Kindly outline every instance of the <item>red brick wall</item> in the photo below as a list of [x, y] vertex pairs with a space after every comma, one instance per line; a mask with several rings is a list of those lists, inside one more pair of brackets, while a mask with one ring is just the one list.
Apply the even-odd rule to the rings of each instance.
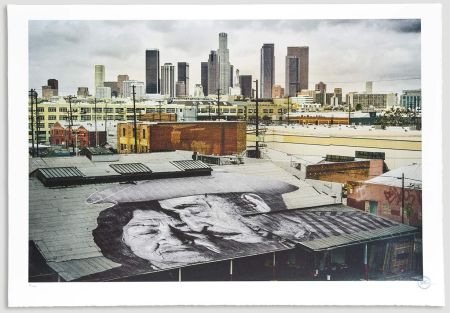
[[183, 150], [195, 151], [202, 154], [226, 155], [239, 153], [245, 150], [246, 136], [246, 130], [245, 123], [241, 122], [203, 122], [199, 123], [162, 123], [150, 126], [150, 152], [160, 151]]
[[[347, 204], [352, 207], [362, 210], [368, 211], [369, 200], [377, 203], [377, 215], [379, 215], [395, 221], [401, 222], [402, 189], [398, 187], [360, 183], [353, 183], [348, 195]], [[421, 226], [422, 222], [422, 190], [404, 189], [404, 206], [405, 208], [404, 223], [416, 226]]]

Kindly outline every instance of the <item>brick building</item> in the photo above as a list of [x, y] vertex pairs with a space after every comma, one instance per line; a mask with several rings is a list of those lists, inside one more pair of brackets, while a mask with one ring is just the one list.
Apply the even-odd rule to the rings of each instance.
[[[422, 223], [422, 195], [421, 168], [421, 164], [414, 164], [409, 166], [403, 167], [384, 173], [384, 174], [360, 183], [353, 183], [348, 196], [348, 205], [355, 208], [393, 220], [407, 224], [420, 227]], [[402, 187], [402, 174], [404, 175], [403, 188]], [[402, 217], [402, 201], [403, 203], [403, 220]]]
[[[59, 122], [55, 122], [50, 131], [50, 145], [64, 145], [71, 146], [76, 143], [76, 147], [80, 148], [89, 147], [95, 146], [100, 144], [106, 142], [106, 135], [105, 131], [98, 130], [96, 137], [96, 132], [90, 129], [92, 127], [80, 125], [72, 127], [72, 132], [70, 132], [70, 128], [62, 126]], [[98, 137], [98, 143], [96, 142]]]
[[[246, 122], [226, 122], [222, 121], [218, 122], [204, 122], [176, 122], [172, 123], [168, 122], [158, 123], [140, 123], [137, 125], [138, 143], [138, 152], [154, 152], [163, 151], [186, 150], [209, 155], [229, 155], [243, 152], [246, 148]], [[135, 143], [133, 131], [133, 123], [119, 123], [117, 128], [118, 134], [118, 152], [121, 153], [133, 152]]]

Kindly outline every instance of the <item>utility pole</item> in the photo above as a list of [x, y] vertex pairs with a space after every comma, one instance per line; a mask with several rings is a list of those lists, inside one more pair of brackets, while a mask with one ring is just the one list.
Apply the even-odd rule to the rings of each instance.
[[39, 113], [38, 109], [37, 92], [34, 90], [33, 89], [32, 97], [34, 97], [34, 100], [36, 108], [36, 156], [39, 157]]
[[402, 173], [402, 200], [401, 207], [402, 205], [401, 216], [401, 221], [403, 225], [404, 222], [404, 200], [405, 196], [404, 191], [404, 173]]
[[256, 158], [259, 158], [259, 144], [258, 140], [259, 134], [259, 112], [258, 93], [258, 80], [255, 81], [256, 85], [256, 124], [256, 135], [255, 148]]
[[288, 93], [288, 98], [287, 113], [287, 123], [288, 127], [290, 123], [290, 111], [289, 102], [290, 98]]
[[70, 133], [72, 137], [71, 138], [72, 148], [73, 154], [75, 157], [75, 145], [73, 141], [73, 136], [74, 134], [72, 132], [73, 121], [72, 112], [72, 99], [74, 99], [77, 97], [73, 96], [70, 95], [64, 98], [69, 101], [69, 133]]
[[217, 91], [217, 117], [219, 121], [220, 119], [220, 90], [222, 89], [218, 88]]
[[348, 124], [350, 127], [351, 122], [350, 124], [351, 110], [350, 102], [349, 100], [348, 109]]
[[208, 104], [209, 109], [208, 110], [209, 120], [211, 120], [211, 101], [208, 101], [209, 105]]
[[133, 103], [134, 121], [134, 128], [133, 132], [134, 136], [134, 149], [135, 153], [138, 153], [137, 144], [137, 127], [136, 114], [135, 97], [135, 85], [132, 85]]
[[29, 92], [31, 107], [31, 131], [32, 149], [32, 157], [35, 157], [35, 152], [34, 135], [34, 115], [33, 100], [34, 96], [33, 98], [34, 89], [31, 89]]
[[98, 145], [98, 139], [97, 122], [97, 98], [94, 98], [94, 117], [95, 133], [95, 147], [99, 146]]

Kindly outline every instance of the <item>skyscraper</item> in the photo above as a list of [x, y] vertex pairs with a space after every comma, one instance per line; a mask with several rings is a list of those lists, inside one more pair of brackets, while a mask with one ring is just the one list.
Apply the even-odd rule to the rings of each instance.
[[252, 94], [252, 75], [240, 75], [239, 78], [239, 82], [242, 96], [249, 98], [251, 98]]
[[211, 51], [209, 55], [208, 64], [208, 91], [207, 95], [214, 95], [217, 93], [219, 76], [219, 69], [218, 56], [216, 51]]
[[298, 76], [300, 67], [300, 62], [298, 57], [296, 56], [291, 56], [289, 54], [286, 58], [285, 82], [285, 94], [290, 97], [296, 96], [298, 91], [300, 90], [299, 86], [300, 84], [298, 80]]
[[201, 83], [203, 90], [203, 95], [208, 95], [208, 62], [201, 62]]
[[305, 46], [301, 47], [287, 47], [287, 56], [296, 56], [299, 60], [299, 68], [298, 72], [297, 79], [289, 82], [290, 83], [298, 83], [298, 91], [304, 90], [308, 90], [309, 78], [309, 47]]
[[158, 49], [154, 49], [150, 50], [146, 50], [146, 55], [145, 59], [146, 65], [146, 94], [158, 94], [161, 92], [160, 71], [160, 54]]
[[326, 104], [326, 84], [321, 81], [315, 85], [315, 89], [316, 93], [315, 98], [315, 102], [324, 105]]
[[183, 81], [177, 81], [175, 87], [175, 93], [176, 97], [182, 97], [186, 96], [186, 89], [185, 82]]
[[230, 85], [228, 86], [233, 87], [234, 85], [234, 81], [233, 83], [234, 75], [234, 66], [232, 65], [230, 65], [230, 83], [229, 83]]
[[263, 47], [261, 49], [261, 54], [260, 77], [260, 94], [262, 98], [272, 98], [272, 87], [275, 82], [275, 69], [274, 48], [274, 44], [263, 44]]
[[165, 63], [161, 68], [161, 94], [164, 95], [171, 97], [174, 97], [175, 93], [175, 66], [170, 63]]
[[95, 88], [104, 86], [105, 76], [105, 66], [103, 65], [95, 65]]
[[119, 93], [119, 95], [123, 95], [123, 81], [125, 81], [129, 80], [129, 75], [123, 74], [119, 74], [117, 77], [117, 82]]
[[372, 94], [373, 90], [373, 82], [371, 81], [366, 81], [366, 94]]
[[56, 95], [58, 95], [58, 80], [56, 79], [48, 79], [48, 81], [47, 85], [51, 87], [51, 89], [57, 90], [56, 91]]
[[184, 82], [184, 86], [185, 90], [182, 92], [184, 96], [188, 96], [189, 94], [189, 63], [183, 62], [178, 62], [177, 64], [177, 68], [178, 82]]
[[223, 33], [219, 33], [219, 48], [217, 52], [218, 56], [219, 70], [219, 83], [216, 89], [221, 89], [221, 93], [225, 95], [229, 94], [230, 80], [230, 72], [229, 51], [227, 45], [227, 34], [222, 32]]

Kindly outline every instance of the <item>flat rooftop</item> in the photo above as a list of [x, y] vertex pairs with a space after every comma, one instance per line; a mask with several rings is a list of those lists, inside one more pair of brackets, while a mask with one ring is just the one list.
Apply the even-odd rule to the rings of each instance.
[[[213, 167], [211, 176], [167, 178], [139, 181], [73, 185], [68, 187], [46, 187], [34, 174], [29, 177], [29, 240], [33, 241], [46, 263], [66, 281], [107, 281], [147, 273], [291, 249], [298, 246], [314, 251], [327, 250], [354, 244], [412, 234], [417, 229], [335, 203], [333, 198], [321, 193], [273, 162], [265, 160], [250, 160], [245, 164]], [[160, 168], [166, 171], [166, 166], [172, 162], [192, 160], [190, 152], [177, 152], [125, 155], [121, 155], [118, 162], [91, 162], [87, 157], [55, 158], [30, 158], [30, 173], [42, 168], [54, 168], [71, 165], [85, 175], [94, 172], [98, 175], [104, 173], [112, 164], [141, 163], [155, 170]]]

